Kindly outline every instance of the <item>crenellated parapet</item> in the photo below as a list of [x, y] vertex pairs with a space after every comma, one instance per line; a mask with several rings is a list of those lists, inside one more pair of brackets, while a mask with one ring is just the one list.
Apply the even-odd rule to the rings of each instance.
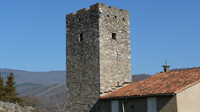
[[112, 12], [124, 14], [129, 14], [129, 11], [124, 9], [120, 9], [119, 11], [118, 7], [111, 6], [107, 7], [107, 5], [102, 3], [97, 3], [100, 9], [101, 8]]
[[126, 15], [129, 14], [129, 11], [124, 9], [120, 9], [119, 11], [118, 7], [111, 6], [107, 7], [107, 5], [102, 3], [97, 3], [95, 4], [90, 6], [90, 9], [86, 8], [84, 8], [79, 10], [75, 13], [71, 13], [67, 15], [66, 14], [66, 18], [72, 18], [77, 16], [80, 15], [92, 12], [97, 12], [101, 13], [101, 9], [106, 10], [110, 12], [118, 13], [122, 15]]

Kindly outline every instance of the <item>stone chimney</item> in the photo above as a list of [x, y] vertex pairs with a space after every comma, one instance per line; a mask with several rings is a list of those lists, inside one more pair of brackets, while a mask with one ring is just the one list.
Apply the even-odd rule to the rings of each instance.
[[170, 72], [170, 66], [166, 65], [161, 66], [163, 67], [165, 73], [166, 72]]

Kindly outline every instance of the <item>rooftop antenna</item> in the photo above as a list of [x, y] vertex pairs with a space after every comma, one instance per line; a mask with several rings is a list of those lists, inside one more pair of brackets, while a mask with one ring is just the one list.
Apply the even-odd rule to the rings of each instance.
[[168, 63], [171, 61], [166, 60], [166, 66], [168, 66]]
[[168, 66], [168, 63], [171, 61], [166, 60], [166, 65], [164, 65], [162, 66], [164, 70], [163, 72], [169, 72], [170, 70], [170, 66]]

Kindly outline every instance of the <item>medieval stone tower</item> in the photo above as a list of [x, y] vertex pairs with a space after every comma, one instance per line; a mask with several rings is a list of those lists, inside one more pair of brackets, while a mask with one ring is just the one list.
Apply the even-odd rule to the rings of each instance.
[[67, 103], [67, 112], [87, 112], [91, 111], [97, 103], [100, 96], [105, 94], [114, 89], [118, 86], [122, 85], [127, 82], [131, 82], [131, 57], [130, 42], [129, 15], [129, 11], [124, 9], [118, 10], [118, 8], [113, 6], [107, 7], [106, 4], [98, 3], [91, 6], [90, 5], [90, 9], [85, 8], [73, 13], [66, 15], [66, 66], [66, 75]]

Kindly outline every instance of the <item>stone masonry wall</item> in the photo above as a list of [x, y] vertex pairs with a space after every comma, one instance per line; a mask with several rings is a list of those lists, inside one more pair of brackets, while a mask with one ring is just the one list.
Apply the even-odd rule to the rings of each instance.
[[[129, 26], [130, 28], [129, 19], [129, 11], [127, 10], [120, 10], [119, 11], [117, 7], [112, 7], [112, 6], [108, 8], [105, 4], [100, 4], [100, 10], [99, 8], [101, 14], [99, 20], [100, 44], [100, 78], [101, 94], [105, 91], [110, 90], [117, 85], [117, 81], [121, 86], [124, 82], [131, 82], [131, 64], [130, 35], [129, 36], [130, 32]], [[112, 37], [115, 36], [117, 37]]]
[[73, 14], [66, 15], [66, 49], [67, 57], [66, 62], [67, 66], [66, 71], [66, 84], [67, 92], [66, 96], [67, 98], [66, 104], [67, 102], [67, 106], [66, 108], [67, 112], [89, 112], [97, 102], [99, 97], [100, 86], [99, 55], [99, 24], [98, 17], [99, 19], [98, 7], [94, 6], [91, 6], [89, 10], [85, 8], [81, 10], [79, 10], [76, 14], [72, 13]]
[[66, 88], [67, 92], [66, 94], [67, 98], [66, 105], [67, 112], [87, 112], [95, 110], [99, 107], [98, 102], [101, 93], [117, 85], [117, 80], [121, 84], [125, 82], [131, 82], [131, 65], [130, 46], [129, 23], [129, 11], [125, 10], [119, 10], [115, 7], [107, 7], [106, 4], [97, 3], [97, 4], [90, 6], [90, 9], [85, 8], [73, 13], [66, 15], [66, 79]]
[[34, 108], [30, 106], [24, 107], [19, 106], [17, 103], [15, 104], [7, 102], [0, 101], [0, 112], [30, 112], [34, 110]]

